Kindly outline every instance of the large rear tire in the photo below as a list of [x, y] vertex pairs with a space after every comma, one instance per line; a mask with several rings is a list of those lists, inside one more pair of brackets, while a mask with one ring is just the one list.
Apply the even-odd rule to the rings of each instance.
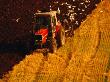
[[56, 53], [57, 49], [57, 43], [55, 38], [53, 39], [51, 39], [49, 46], [49, 51], [52, 53]]
[[59, 30], [59, 31], [57, 35], [57, 40], [58, 46], [63, 46], [65, 43], [65, 31], [63, 27]]

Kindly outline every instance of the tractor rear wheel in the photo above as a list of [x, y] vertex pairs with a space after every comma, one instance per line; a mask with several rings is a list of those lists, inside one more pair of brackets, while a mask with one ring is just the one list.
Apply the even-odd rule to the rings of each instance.
[[51, 40], [49, 46], [49, 51], [52, 53], [56, 53], [57, 49], [57, 43], [55, 38], [54, 38], [52, 39]]
[[58, 46], [63, 46], [65, 43], [65, 31], [63, 27], [59, 30], [59, 31], [57, 35], [57, 40]]

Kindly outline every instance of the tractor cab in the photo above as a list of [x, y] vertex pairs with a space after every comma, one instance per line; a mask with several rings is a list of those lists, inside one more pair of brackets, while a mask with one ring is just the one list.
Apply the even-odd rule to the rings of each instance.
[[35, 14], [34, 20], [35, 20], [34, 24], [33, 31], [35, 38], [36, 41], [40, 40], [43, 42], [41, 43], [46, 43], [46, 40], [48, 35], [51, 36], [54, 34], [51, 32], [55, 32], [57, 23], [56, 12], [57, 11], [52, 11], [50, 12], [36, 13]]
[[34, 30], [33, 28], [34, 32], [35, 32], [43, 28], [47, 29], [50, 28], [51, 28], [57, 25], [57, 20], [56, 13], [58, 12], [54, 11], [52, 11], [50, 12], [36, 13], [35, 14], [35, 18], [34, 16], [35, 21]]

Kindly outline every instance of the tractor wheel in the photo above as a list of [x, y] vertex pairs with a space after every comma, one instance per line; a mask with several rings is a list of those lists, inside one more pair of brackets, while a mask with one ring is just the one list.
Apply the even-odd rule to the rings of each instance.
[[59, 46], [63, 46], [65, 43], [65, 32], [63, 28], [61, 28], [58, 33], [57, 38], [58, 47]]
[[49, 50], [51, 53], [55, 53], [57, 50], [57, 44], [56, 39], [52, 39], [50, 42], [50, 43], [49, 47], [50, 45]]

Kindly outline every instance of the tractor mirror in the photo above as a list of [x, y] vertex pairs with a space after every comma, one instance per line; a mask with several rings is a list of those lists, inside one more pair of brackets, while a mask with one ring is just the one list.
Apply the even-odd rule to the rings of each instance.
[[58, 6], [57, 13], [58, 14], [60, 14], [60, 10]]

